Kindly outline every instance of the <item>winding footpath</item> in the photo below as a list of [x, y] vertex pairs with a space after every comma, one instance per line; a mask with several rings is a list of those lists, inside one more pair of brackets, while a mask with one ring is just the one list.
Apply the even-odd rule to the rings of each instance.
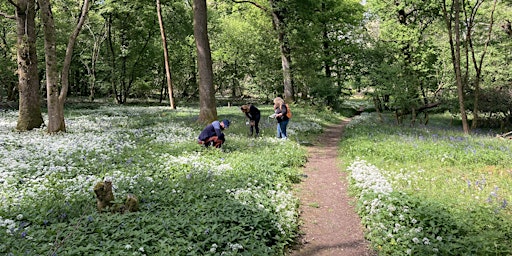
[[373, 256], [378, 254], [369, 248], [369, 243], [364, 239], [363, 230], [360, 219], [351, 203], [353, 199], [348, 194], [348, 184], [346, 174], [340, 170], [338, 155], [338, 142], [342, 136], [344, 127], [351, 120], [345, 120], [339, 124], [326, 128], [314, 146], [308, 147], [308, 160], [304, 171], [305, 177], [301, 183], [297, 185], [295, 194], [300, 198], [301, 232], [300, 245], [291, 252], [289, 256]]

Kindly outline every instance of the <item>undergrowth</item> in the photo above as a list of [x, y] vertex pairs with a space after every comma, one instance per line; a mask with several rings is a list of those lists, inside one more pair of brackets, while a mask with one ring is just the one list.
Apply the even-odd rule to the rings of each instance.
[[375, 249], [383, 255], [512, 255], [512, 209], [509, 204], [512, 199], [512, 157], [512, 148], [510, 141], [496, 138], [492, 131], [476, 133], [469, 136], [449, 125], [449, 121], [441, 115], [432, 117], [434, 125], [412, 127], [398, 126], [388, 117], [381, 121], [373, 114], [363, 114], [352, 121], [346, 129], [340, 147], [340, 154], [350, 175], [351, 191], [357, 199], [357, 210], [361, 217], [366, 231], [366, 236], [371, 242]]
[[[219, 119], [228, 118], [233, 122], [225, 132], [227, 140], [222, 149], [204, 148], [195, 142], [204, 125], [197, 123], [198, 110], [191, 108], [172, 110], [166, 107], [97, 106], [93, 108], [70, 108], [66, 114], [67, 133], [48, 135], [43, 129], [20, 133], [15, 131], [17, 112], [1, 112], [0, 120], [0, 254], [5, 255], [282, 255], [298, 234], [297, 198], [290, 193], [292, 184], [300, 181], [301, 168], [306, 160], [306, 150], [301, 144], [310, 141], [321, 132], [323, 125], [336, 120], [336, 114], [294, 106], [294, 117], [290, 123], [289, 140], [275, 139], [275, 120], [266, 118], [271, 112], [271, 106], [262, 106], [261, 137], [250, 139], [244, 117], [238, 107], [218, 107]], [[130, 193], [138, 197], [140, 205], [139, 212], [120, 214], [97, 212], [95, 196], [92, 190], [95, 184], [105, 178], [112, 179], [116, 199]]]

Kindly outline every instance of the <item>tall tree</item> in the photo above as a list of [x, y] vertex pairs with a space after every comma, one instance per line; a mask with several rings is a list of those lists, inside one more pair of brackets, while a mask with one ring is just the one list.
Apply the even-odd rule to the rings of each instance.
[[207, 22], [207, 11], [206, 0], [193, 0], [193, 20], [194, 34], [196, 46], [199, 78], [199, 87], [200, 105], [199, 122], [206, 123], [217, 119], [217, 114], [215, 94], [215, 90], [213, 84], [213, 76], [211, 52], [208, 35]]
[[48, 132], [53, 133], [61, 131], [65, 132], [66, 128], [64, 118], [64, 107], [69, 85], [69, 70], [72, 58], [72, 55], [75, 43], [87, 16], [89, 9], [89, 0], [84, 0], [81, 13], [77, 24], [69, 39], [60, 78], [61, 83], [59, 87], [59, 82], [57, 62], [56, 39], [56, 30], [51, 7], [50, 0], [37, 0], [41, 9], [41, 15], [44, 29], [45, 45], [46, 79], [48, 114]]
[[80, 60], [83, 64], [87, 73], [86, 73], [88, 85], [87, 92], [88, 90], [88, 97], [91, 102], [93, 102], [96, 96], [97, 72], [97, 66], [101, 51], [101, 46], [105, 41], [107, 37], [107, 23], [102, 19], [103, 22], [99, 22], [95, 27], [95, 24], [91, 24], [91, 18], [89, 15], [89, 24], [83, 24], [87, 29], [89, 33], [90, 42], [87, 47], [84, 48], [80, 54]]
[[113, 92], [116, 102], [123, 105], [131, 95], [139, 96], [141, 91], [140, 88], [148, 88], [148, 84], [153, 83], [155, 77], [153, 75], [159, 71], [153, 69], [155, 65], [154, 61], [157, 56], [161, 56], [161, 41], [157, 35], [159, 32], [157, 15], [154, 5], [147, 5], [145, 1], [128, 1], [106, 0], [107, 7], [101, 9], [102, 15], [107, 21], [107, 31], [108, 61], [111, 74], [108, 79], [111, 81], [111, 92]]
[[258, 3], [253, 1], [240, 0], [232, 0], [233, 2], [238, 3], [247, 3], [251, 4], [260, 9], [271, 16], [274, 29], [277, 32], [280, 50], [283, 76], [284, 93], [284, 97], [287, 102], [295, 102], [295, 94], [293, 82], [293, 76], [291, 66], [292, 66], [291, 49], [289, 38], [287, 32], [287, 28], [285, 20], [287, 14], [286, 5], [283, 0], [269, 0], [270, 9]]
[[[416, 122], [417, 110], [421, 109], [425, 115], [425, 121], [429, 118], [425, 107], [435, 100], [435, 91], [437, 86], [436, 79], [432, 79], [435, 73], [436, 49], [432, 44], [436, 39], [428, 34], [434, 27], [434, 22], [439, 18], [439, 5], [434, 1], [413, 0], [401, 1], [374, 1], [370, 0], [368, 16], [371, 22], [367, 23], [370, 29], [372, 25], [379, 30], [370, 30], [379, 44], [373, 44], [373, 58], [377, 57], [378, 65], [368, 61], [366, 66], [370, 68], [370, 73], [374, 82], [373, 98], [376, 106], [394, 110], [398, 123], [402, 122], [404, 116], [411, 114], [411, 126]], [[380, 51], [383, 55], [376, 53]]]
[[292, 67], [291, 49], [288, 35], [286, 31], [286, 27], [285, 18], [287, 14], [287, 10], [281, 0], [269, 0], [272, 12], [271, 10], [272, 19], [274, 27], [278, 34], [278, 38], [280, 45], [281, 58], [283, 75], [284, 93], [285, 100], [288, 102], [295, 102], [295, 93], [293, 85], [293, 74], [291, 69]]
[[[466, 26], [466, 32], [465, 34], [471, 58], [475, 72], [474, 83], [474, 91], [472, 129], [477, 128], [479, 116], [479, 100], [481, 87], [480, 82], [482, 78], [482, 70], [483, 64], [491, 38], [494, 22], [494, 14], [498, 0], [494, 0], [491, 9], [489, 25], [486, 29], [487, 33], [483, 48], [479, 58], [477, 56], [475, 42], [473, 35], [475, 27], [477, 12], [485, 0], [478, 0], [472, 5], [471, 1], [463, 0], [463, 8], [465, 20], [467, 21]], [[466, 56], [468, 60], [470, 57]]]
[[463, 128], [463, 132], [466, 134], [469, 134], [469, 128], [464, 100], [464, 85], [462, 81], [461, 64], [461, 36], [460, 25], [461, 5], [460, 0], [452, 0], [450, 6], [448, 6], [446, 0], [443, 0], [442, 5], [442, 9], [445, 23], [448, 33], [451, 52], [452, 60], [457, 88], [457, 92], [459, 104], [459, 111], [460, 111]]
[[175, 103], [174, 102], [173, 89], [173, 85], [170, 67], [169, 62], [169, 56], [167, 46], [167, 41], [165, 32], [165, 28], [163, 22], [161, 11], [161, 5], [160, 0], [156, 0], [156, 4], [158, 20], [159, 21], [160, 31], [162, 39], [162, 43], [164, 55], [164, 62], [166, 77], [167, 84], [168, 88], [168, 92], [169, 96], [170, 106], [172, 109], [176, 109]]
[[15, 15], [13, 16], [1, 13], [1, 16], [8, 18], [15, 19], [17, 26], [17, 52], [18, 74], [19, 104], [19, 114], [16, 129], [22, 131], [31, 130], [40, 127], [44, 123], [41, 112], [40, 106], [39, 81], [37, 71], [36, 37], [35, 22], [35, 0], [19, 0], [15, 3], [14, 0], [8, 0], [15, 8]]

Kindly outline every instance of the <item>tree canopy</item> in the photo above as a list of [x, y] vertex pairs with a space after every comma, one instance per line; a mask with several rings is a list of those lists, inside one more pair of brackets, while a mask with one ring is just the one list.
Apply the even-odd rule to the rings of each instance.
[[[211, 49], [213, 93], [209, 97], [217, 98], [208, 108], [230, 101], [270, 102], [273, 97], [280, 96], [291, 102], [300, 102], [339, 109], [347, 97], [359, 94], [371, 100], [378, 111], [395, 111], [399, 123], [408, 115], [414, 124], [419, 114], [425, 114], [421, 119], [426, 123], [428, 111], [448, 111], [457, 116], [467, 115], [474, 125], [494, 125], [496, 119], [501, 126], [511, 123], [510, 103], [512, 83], [511, 64], [512, 35], [511, 24], [512, 4], [508, 1], [479, 0], [427, 1], [386, 1], [368, 0], [362, 3], [354, 0], [254, 0], [250, 1], [228, 0], [208, 0], [206, 4], [209, 45]], [[160, 32], [156, 5], [138, 0], [106, 0], [93, 2], [81, 33], [77, 38], [69, 69], [69, 89], [66, 96], [91, 101], [106, 99], [123, 105], [131, 99], [154, 99], [162, 102], [170, 97], [162, 45], [168, 46], [168, 60], [172, 74], [173, 93], [177, 105], [200, 101], [200, 77], [193, 25], [193, 1], [160, 0], [164, 38]], [[15, 18], [21, 3], [34, 3], [34, 0], [12, 0], [0, 3], [0, 98], [2, 102], [17, 101], [22, 102], [24, 89], [18, 78], [22, 74], [17, 66], [17, 51], [26, 45], [17, 38]], [[83, 1], [54, 0], [51, 6], [55, 23], [56, 66], [63, 67], [69, 36], [76, 27]], [[34, 17], [34, 25], [38, 32], [33, 35], [35, 49], [37, 53], [37, 92], [42, 99], [47, 98], [45, 74], [49, 71], [45, 66], [42, 13], [38, 10]], [[460, 75], [454, 71], [454, 64], [458, 60]], [[495, 109], [488, 102], [500, 100]], [[449, 46], [460, 46], [458, 54]], [[497, 90], [508, 97], [496, 97]], [[30, 112], [41, 111], [35, 108]]]

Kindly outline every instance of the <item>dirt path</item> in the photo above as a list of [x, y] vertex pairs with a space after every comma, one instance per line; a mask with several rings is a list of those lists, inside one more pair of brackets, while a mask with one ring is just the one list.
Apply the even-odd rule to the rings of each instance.
[[352, 199], [348, 195], [346, 173], [340, 172], [337, 147], [345, 126], [350, 120], [346, 120], [337, 125], [327, 128], [314, 145], [308, 148], [309, 157], [304, 172], [307, 176], [297, 187], [296, 192], [301, 201], [300, 211], [302, 224], [301, 229], [302, 236], [300, 240], [301, 244], [289, 255], [294, 256], [321, 256], [325, 255], [340, 256], [350, 255], [361, 256], [378, 255], [368, 248], [369, 244], [364, 238], [359, 216], [355, 212], [354, 208], [350, 203]]

